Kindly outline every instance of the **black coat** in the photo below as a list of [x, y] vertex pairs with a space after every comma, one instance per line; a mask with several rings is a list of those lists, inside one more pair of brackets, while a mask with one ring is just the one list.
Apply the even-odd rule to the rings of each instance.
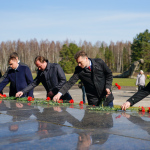
[[[111, 70], [108, 67], [102, 59], [92, 59], [88, 58], [91, 60], [92, 66], [92, 72], [91, 70], [93, 84], [94, 84], [96, 92], [97, 92], [97, 96], [99, 100], [95, 103], [94, 101], [93, 104], [94, 105], [99, 105], [99, 104], [104, 97], [105, 99], [106, 93], [106, 88], [109, 88], [111, 91], [112, 82], [113, 78]], [[87, 80], [85, 72], [84, 70], [85, 68], [82, 69], [81, 67], [77, 66], [73, 75], [67, 83], [61, 88], [59, 92], [62, 92], [60, 93], [64, 94], [80, 79], [83, 83], [85, 87], [85, 89], [87, 96], [88, 101], [91, 100], [88, 95], [88, 91], [90, 90], [88, 84], [90, 84], [88, 78]], [[106, 99], [104, 103], [104, 106], [107, 106], [114, 98], [112, 94], [110, 94]]]
[[[43, 71], [38, 70], [37, 76], [31, 84], [21, 91], [24, 93], [26, 93], [35, 87], [39, 85], [40, 82], [42, 82], [42, 83], [45, 88], [47, 92], [47, 95], [51, 90], [55, 95], [59, 90], [66, 82], [66, 78], [63, 70], [59, 64], [53, 63], [49, 63], [47, 60], [47, 66], [45, 70]], [[66, 97], [63, 97], [63, 99], [67, 99], [68, 100], [72, 99], [70, 95], [67, 92]]]

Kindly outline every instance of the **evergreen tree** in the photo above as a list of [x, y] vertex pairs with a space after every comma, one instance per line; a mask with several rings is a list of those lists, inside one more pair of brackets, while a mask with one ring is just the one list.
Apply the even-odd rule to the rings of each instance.
[[143, 68], [145, 71], [149, 71], [150, 69], [150, 34], [148, 30], [143, 31], [145, 32], [139, 34], [134, 38], [133, 43], [131, 46], [131, 50], [132, 50], [131, 56], [132, 62], [136, 61], [140, 59], [144, 59], [144, 63], [145, 61]]
[[65, 73], [73, 73], [76, 66], [77, 66], [76, 59], [75, 61], [74, 56], [80, 49], [76, 44], [72, 43], [70, 43], [68, 47], [65, 43], [63, 46], [60, 52], [60, 56], [62, 59], [59, 63], [63, 69]]

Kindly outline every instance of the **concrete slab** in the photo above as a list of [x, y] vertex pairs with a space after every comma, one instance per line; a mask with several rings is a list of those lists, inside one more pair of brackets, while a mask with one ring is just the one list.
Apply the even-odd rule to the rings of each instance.
[[89, 111], [87, 106], [79, 107], [78, 104], [75, 108], [67, 106], [68, 107], [54, 106], [55, 107], [45, 106], [29, 105], [26, 103], [22, 103], [14, 101], [1, 101], [0, 106], [0, 150], [7, 149], [18, 149], [53, 149], [62, 150], [89, 149], [93, 150], [102, 149], [113, 149], [117, 150], [124, 149], [150, 149], [150, 115], [147, 113], [141, 113], [126, 111], [128, 112], [101, 112]]

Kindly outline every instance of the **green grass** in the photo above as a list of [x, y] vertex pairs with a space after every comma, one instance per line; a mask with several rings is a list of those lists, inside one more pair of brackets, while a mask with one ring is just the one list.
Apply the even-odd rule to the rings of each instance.
[[[112, 86], [113, 84], [114, 86], [116, 82], [117, 83], [121, 86], [137, 86], [135, 85], [136, 83], [136, 79], [126, 78], [113, 78]], [[66, 76], [67, 82], [69, 80], [72, 75], [73, 74], [66, 74]], [[148, 79], [146, 79], [146, 86], [147, 84], [150, 80]]]
[[[136, 83], [136, 79], [126, 78], [113, 78], [113, 82], [112, 85], [116, 85], [114, 84], [117, 83], [121, 86], [137, 86], [135, 85]], [[149, 79], [146, 79], [146, 86], [149, 81]]]
[[[135, 83], [136, 83], [136, 79], [126, 78], [113, 78], [112, 86], [113, 84], [114, 86], [116, 82], [117, 83], [121, 86], [136, 86]], [[66, 76], [67, 82], [73, 74], [65, 74]], [[36, 75], [36, 73], [32, 73], [33, 79], [35, 79]], [[146, 79], [146, 86], [147, 84], [150, 80], [148, 79]], [[78, 82], [75, 84], [78, 84], [79, 80]], [[6, 85], [8, 86], [11, 84]], [[40, 85], [42, 85], [41, 82]]]

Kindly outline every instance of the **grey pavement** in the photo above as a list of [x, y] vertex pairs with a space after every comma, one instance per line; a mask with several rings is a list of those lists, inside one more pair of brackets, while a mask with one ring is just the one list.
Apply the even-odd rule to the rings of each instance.
[[[118, 90], [113, 90], [114, 100], [114, 105], [121, 105], [129, 98], [135, 93], [137, 92], [137, 87], [122, 87], [122, 89], [120, 90], [116, 89]], [[76, 103], [80, 102], [81, 100], [82, 102], [82, 90], [77, 87], [79, 86], [75, 85], [69, 90], [69, 92]], [[37, 86], [34, 90], [34, 94], [35, 98], [41, 98], [46, 99], [46, 92], [43, 86], [39, 85], [41, 86]], [[150, 107], [150, 95], [148, 96], [133, 106], [137, 107], [140, 106], [146, 107]], [[4, 92], [8, 97], [8, 92], [9, 88], [7, 86], [4, 90]], [[86, 101], [87, 103], [87, 100]]]

